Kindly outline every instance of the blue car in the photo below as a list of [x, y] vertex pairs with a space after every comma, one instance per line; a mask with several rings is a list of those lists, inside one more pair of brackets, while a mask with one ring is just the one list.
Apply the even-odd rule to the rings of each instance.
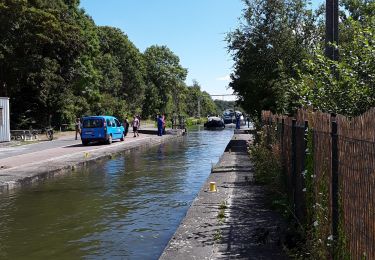
[[101, 142], [111, 144], [113, 140], [119, 140], [123, 141], [125, 136], [124, 133], [124, 126], [120, 123], [118, 119], [112, 116], [89, 116], [82, 118], [81, 139], [83, 145], [87, 145], [91, 142]]

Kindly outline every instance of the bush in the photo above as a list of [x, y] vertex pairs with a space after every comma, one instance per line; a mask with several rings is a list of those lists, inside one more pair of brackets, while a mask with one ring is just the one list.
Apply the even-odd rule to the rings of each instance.
[[207, 118], [196, 118], [191, 117], [187, 118], [185, 123], [187, 127], [188, 126], [197, 125], [204, 124], [207, 120]]

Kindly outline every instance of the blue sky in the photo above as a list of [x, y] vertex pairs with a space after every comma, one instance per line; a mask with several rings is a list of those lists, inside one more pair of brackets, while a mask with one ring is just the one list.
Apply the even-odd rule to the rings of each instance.
[[[200, 83], [202, 89], [213, 95], [224, 94], [232, 94], [232, 90], [227, 88], [233, 63], [231, 58], [226, 49], [225, 35], [238, 26], [240, 17], [244, 6], [241, 0], [132, 0], [81, 0], [81, 7], [85, 9], [87, 14], [91, 16], [97, 25], [106, 25], [120, 28], [142, 52], [151, 45], [167, 45], [180, 59], [181, 65], [189, 70], [186, 83], [191, 86], [193, 78]], [[217, 97], [228, 101], [229, 98]]]

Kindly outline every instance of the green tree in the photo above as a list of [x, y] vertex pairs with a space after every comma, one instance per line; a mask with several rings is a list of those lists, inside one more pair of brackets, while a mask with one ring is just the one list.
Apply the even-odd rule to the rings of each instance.
[[172, 107], [176, 107], [178, 96], [184, 89], [184, 81], [187, 75], [187, 70], [180, 65], [179, 57], [172, 52], [168, 47], [155, 45], [146, 49], [144, 53], [147, 71], [147, 78], [146, 101], [153, 101], [151, 102], [145, 102], [143, 110], [149, 113], [161, 112], [170, 114], [175, 109], [169, 108], [167, 112], [168, 102], [173, 103]]
[[[300, 77], [295, 79], [291, 79], [286, 83], [290, 86], [289, 91], [289, 96], [295, 96], [298, 105], [309, 105], [321, 110], [326, 111], [339, 113], [344, 115], [355, 116], [363, 113], [371, 107], [375, 106], [375, 62], [373, 58], [375, 51], [375, 16], [366, 18], [365, 20], [355, 20], [348, 16], [344, 23], [342, 33], [347, 32], [351, 35], [339, 46], [340, 60], [336, 62], [328, 59], [323, 54], [322, 47], [315, 48], [315, 55], [311, 58], [305, 61], [304, 69], [300, 71]], [[333, 67], [335, 71], [335, 77], [332, 72]]]
[[187, 115], [191, 117], [195, 117], [198, 116], [198, 105], [200, 111], [199, 111], [201, 116], [205, 116], [217, 114], [217, 108], [211, 97], [208, 93], [204, 91], [202, 93], [200, 84], [195, 80], [193, 80], [193, 85], [187, 87], [186, 100], [186, 109]]
[[143, 56], [135, 46], [121, 30], [116, 28], [104, 26], [98, 28], [100, 37], [100, 43], [102, 56], [101, 59], [100, 66], [102, 73], [101, 91], [109, 93], [126, 101], [127, 107], [131, 113], [140, 112], [143, 104], [146, 85], [144, 80], [146, 76], [145, 67]]
[[64, 97], [69, 96], [69, 92], [72, 86], [71, 81], [74, 76], [74, 70], [78, 57], [87, 50], [86, 41], [76, 17], [80, 14], [77, 9], [72, 9], [62, 1], [48, 4], [50, 1], [7, 0], [0, 3], [0, 32], [2, 36], [0, 40], [0, 67], [2, 91], [4, 95], [10, 96], [13, 124], [19, 124], [29, 121], [36, 121], [46, 125], [51, 118], [59, 122], [60, 109], [63, 105]]
[[280, 77], [279, 64], [281, 62], [285, 73], [290, 77], [295, 76], [296, 72], [294, 68], [295, 64], [301, 64], [303, 59], [308, 53], [309, 48], [319, 39], [315, 35], [314, 17], [310, 11], [306, 10], [306, 2], [303, 0], [280, 0], [282, 1], [268, 0], [264, 1], [258, 0], [244, 0], [246, 7], [243, 14], [243, 24], [236, 30], [227, 35], [228, 47], [232, 54], [235, 62], [234, 71], [231, 75], [231, 81], [230, 86], [239, 97], [239, 102], [247, 111], [251, 116], [258, 117], [263, 109], [277, 110], [277, 101], [280, 89], [275, 84]]
[[220, 115], [227, 109], [233, 109], [235, 106], [235, 102], [233, 101], [217, 100], [217, 98], [214, 102], [216, 106], [217, 110], [217, 114]]

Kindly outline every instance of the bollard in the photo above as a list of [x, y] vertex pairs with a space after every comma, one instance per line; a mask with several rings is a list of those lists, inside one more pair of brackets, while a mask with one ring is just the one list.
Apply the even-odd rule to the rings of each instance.
[[210, 182], [209, 189], [210, 192], [216, 192], [217, 191], [216, 186], [216, 182]]

